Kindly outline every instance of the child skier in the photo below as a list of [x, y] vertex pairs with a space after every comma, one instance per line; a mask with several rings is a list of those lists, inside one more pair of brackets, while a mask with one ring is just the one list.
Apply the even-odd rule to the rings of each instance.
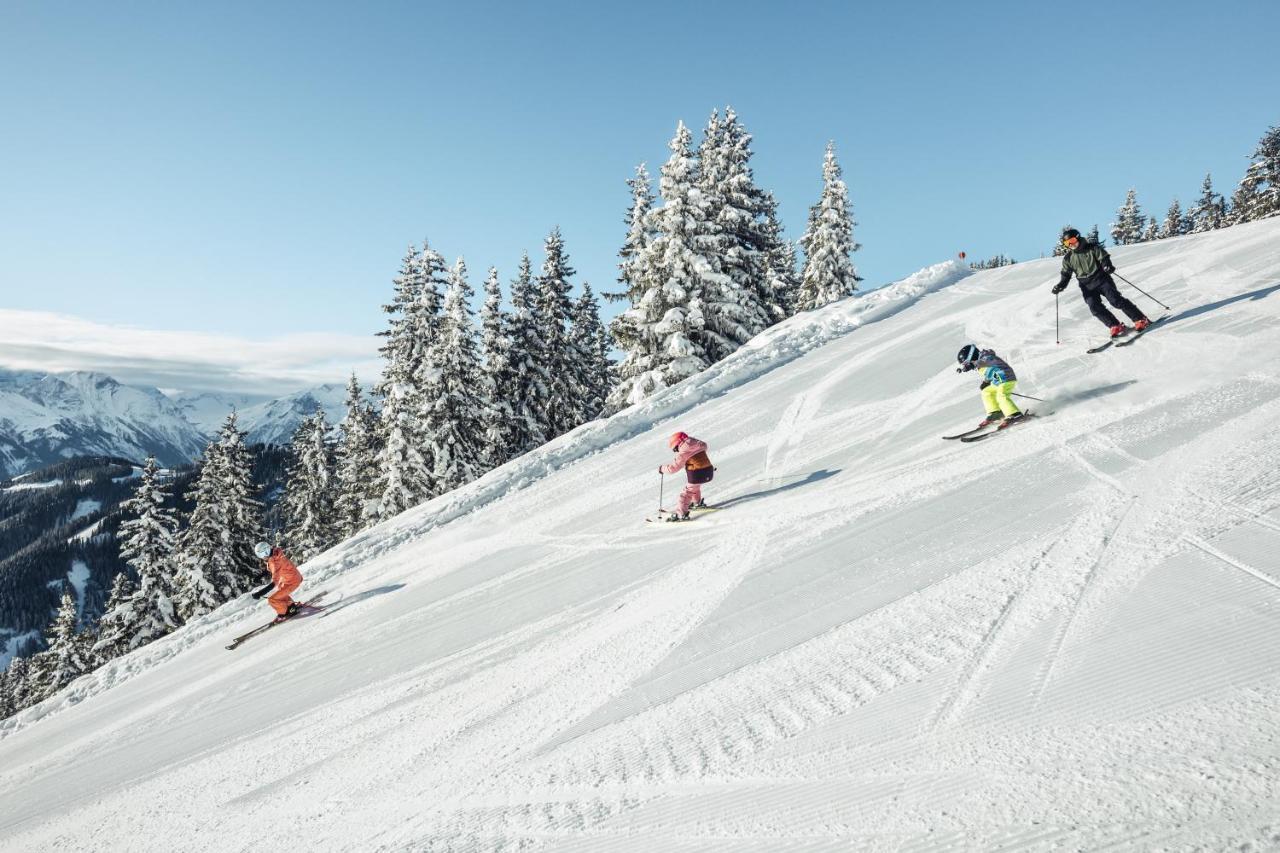
[[666, 520], [672, 522], [688, 520], [690, 507], [706, 507], [701, 495], [701, 485], [712, 480], [714, 473], [714, 468], [707, 454], [707, 444], [682, 432], [677, 432], [669, 438], [669, 447], [676, 455], [672, 462], [659, 468], [661, 474], [674, 474], [684, 468], [687, 478], [687, 484], [679, 496], [676, 511]]
[[999, 420], [1001, 429], [1025, 417], [1010, 397], [1018, 379], [1012, 367], [989, 348], [981, 350], [973, 344], [967, 344], [958, 351], [957, 358], [960, 365], [957, 369], [958, 373], [981, 369], [983, 378], [980, 389], [987, 414], [978, 427], [984, 427]]
[[267, 601], [277, 613], [277, 621], [283, 621], [297, 613], [300, 605], [291, 598], [290, 593], [299, 587], [303, 579], [296, 567], [280, 549], [266, 542], [260, 542], [255, 545], [254, 552], [260, 558], [265, 560], [272, 579], [271, 583], [253, 593], [253, 598], [258, 599], [275, 589], [268, 597]]
[[1151, 322], [1136, 305], [1121, 294], [1110, 274], [1116, 271], [1108, 253], [1100, 246], [1083, 239], [1078, 230], [1072, 228], [1063, 232], [1061, 243], [1065, 250], [1059, 282], [1051, 289], [1055, 296], [1065, 289], [1072, 275], [1076, 276], [1083, 297], [1093, 316], [1108, 326], [1112, 338], [1118, 337], [1131, 331], [1102, 303], [1104, 297], [1115, 307], [1123, 311], [1134, 323], [1133, 330], [1143, 331]]

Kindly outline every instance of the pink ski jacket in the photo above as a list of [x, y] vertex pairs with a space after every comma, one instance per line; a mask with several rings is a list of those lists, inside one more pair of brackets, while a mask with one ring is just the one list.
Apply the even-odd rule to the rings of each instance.
[[662, 472], [666, 474], [675, 474], [684, 468], [691, 482], [702, 482], [695, 473], [713, 467], [707, 454], [707, 444], [691, 436], [676, 447], [676, 456], [670, 464], [661, 467]]

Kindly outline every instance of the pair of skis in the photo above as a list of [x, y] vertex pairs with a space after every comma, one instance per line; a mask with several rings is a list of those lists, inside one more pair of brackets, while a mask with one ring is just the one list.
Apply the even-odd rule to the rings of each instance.
[[242, 635], [235, 638], [226, 648], [229, 650], [233, 650], [257, 635], [264, 633], [271, 628], [324, 610], [326, 606], [317, 604], [328, 592], [323, 590], [307, 601], [299, 604], [299, 610], [294, 616], [283, 619], [277, 618]]
[[[688, 519], [672, 523], [682, 523], [694, 520], [702, 514], [712, 512], [718, 511], [718, 507], [703, 506], [705, 507], [691, 507]], [[675, 510], [669, 510], [660, 508], [655, 516], [646, 517], [645, 521], [650, 523], [667, 522], [670, 515], [675, 513]]]
[[1169, 315], [1165, 314], [1150, 323], [1144, 329], [1132, 333], [1122, 339], [1119, 337], [1112, 338], [1102, 344], [1087, 350], [1087, 353], [1094, 354], [1101, 352], [1113, 346], [1118, 347], [1123, 347], [1132, 345], [1140, 338], [1165, 319]]
[[1034, 417], [1033, 413], [1028, 410], [1023, 412], [1023, 417], [1008, 423], [1002, 423], [994, 429], [990, 429], [990, 424], [986, 424], [958, 434], [943, 436], [943, 440], [958, 440], [962, 442], [969, 443], [983, 440], [999, 434], [1009, 428], [1028, 421]]

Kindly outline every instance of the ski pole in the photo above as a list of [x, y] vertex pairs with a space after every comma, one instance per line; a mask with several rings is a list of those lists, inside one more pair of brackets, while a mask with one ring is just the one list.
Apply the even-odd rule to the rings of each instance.
[[1055, 293], [1055, 343], [1060, 345], [1060, 335], [1059, 312], [1059, 294]]
[[664, 475], [660, 469], [660, 496], [658, 509], [659, 513], [663, 511], [662, 507], [663, 499]]
[[1113, 272], [1112, 274], [1126, 283], [1159, 305], [1167, 310], [1171, 310], [1170, 307], [1156, 299], [1145, 291], [1135, 285], [1130, 281], [1117, 273]]
[[1026, 399], [1033, 400], [1040, 402], [1048, 402], [1040, 398], [1028, 395], [1021, 394], [1014, 392], [1010, 392], [1010, 395]]

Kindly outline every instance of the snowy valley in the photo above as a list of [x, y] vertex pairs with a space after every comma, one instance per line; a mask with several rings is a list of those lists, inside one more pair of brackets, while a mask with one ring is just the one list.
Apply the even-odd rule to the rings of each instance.
[[[320, 850], [754, 851], [1280, 847], [1280, 379], [1280, 218], [1112, 250], [1120, 272], [1173, 307], [1166, 319], [1134, 346], [1086, 355], [1106, 335], [1071, 288], [1061, 296], [1062, 343], [1055, 343], [1052, 258], [973, 273], [954, 262], [782, 322], [715, 366], [611, 418], [587, 424], [461, 488], [358, 535], [302, 566], [305, 594], [326, 591], [329, 610], [279, 626], [230, 653], [229, 639], [268, 619], [265, 605], [243, 597], [104, 667], [0, 724], [0, 849], [249, 850], [288, 831]], [[994, 348], [1016, 367], [1035, 420], [975, 445], [939, 440], [982, 418], [975, 378], [954, 373], [954, 352], [967, 341]], [[716, 509], [684, 525], [643, 522], [680, 486], [655, 474], [675, 429], [707, 440], [718, 474], [703, 494]]]

